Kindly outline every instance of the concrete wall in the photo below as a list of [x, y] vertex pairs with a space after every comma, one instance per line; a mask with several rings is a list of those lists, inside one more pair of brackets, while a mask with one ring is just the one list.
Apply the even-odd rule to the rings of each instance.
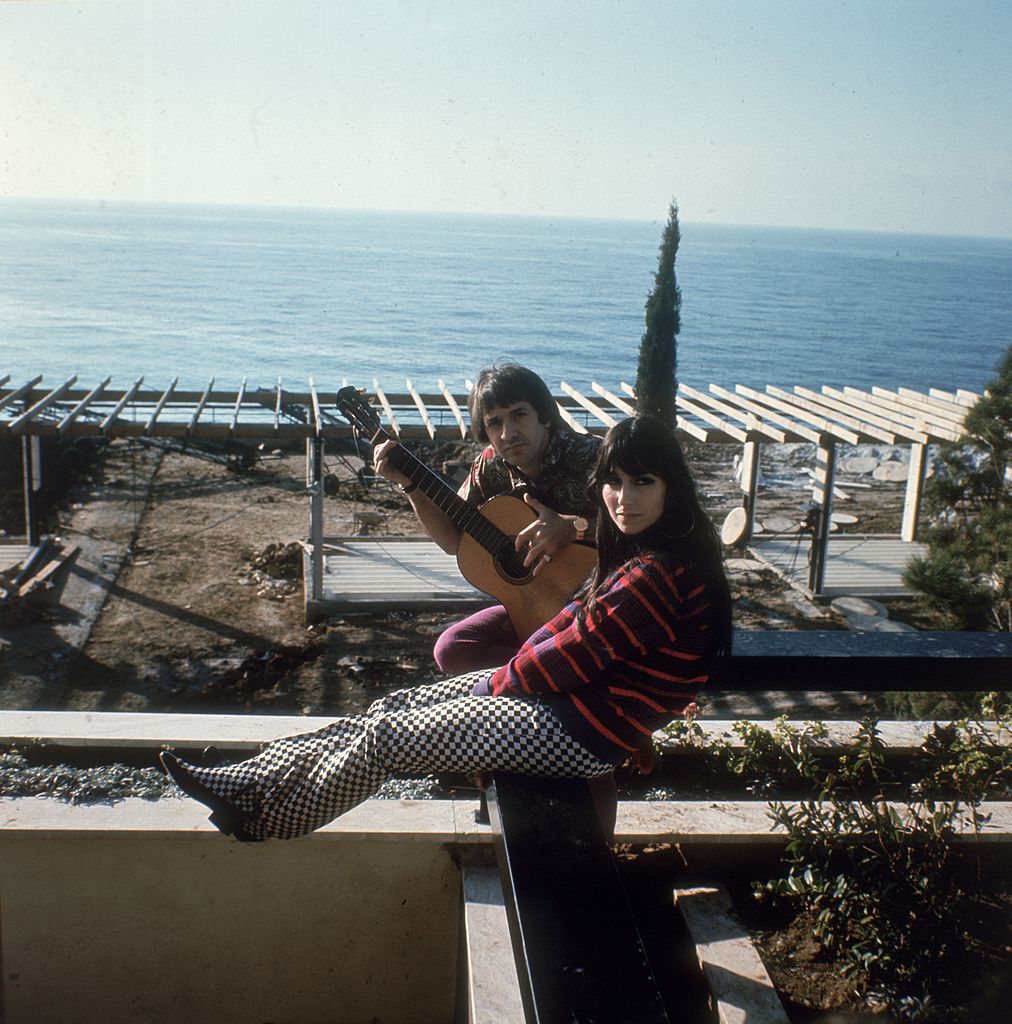
[[[322, 833], [296, 841], [240, 845], [191, 820], [193, 807], [180, 801], [127, 801], [123, 808], [74, 808], [51, 801], [1, 801], [6, 827], [0, 830], [0, 941], [4, 1024], [116, 1024], [122, 1022], [209, 1024], [297, 1024], [398, 1022], [446, 1024], [454, 1020], [461, 882], [459, 870], [438, 828], [411, 832], [412, 812], [399, 815], [397, 802], [370, 811], [402, 819], [400, 841], [374, 830]], [[125, 827], [110, 827], [109, 818], [120, 818]]]

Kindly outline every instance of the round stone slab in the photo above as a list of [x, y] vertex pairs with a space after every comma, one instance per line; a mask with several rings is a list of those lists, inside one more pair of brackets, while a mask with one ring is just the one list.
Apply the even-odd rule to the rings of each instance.
[[873, 478], [877, 480], [894, 482], [905, 480], [908, 474], [908, 467], [903, 463], [893, 460], [879, 464], [872, 473]]
[[856, 596], [845, 595], [834, 599], [830, 603], [830, 607], [835, 611], [845, 616], [851, 616], [888, 617], [888, 611], [886, 607], [873, 599]]
[[850, 513], [842, 512], [832, 512], [832, 523], [842, 525], [851, 525], [858, 522], [858, 517]]
[[721, 541], [727, 546], [732, 547], [740, 543], [745, 536], [748, 524], [748, 514], [744, 508], [740, 507], [732, 510], [724, 520], [721, 530]]
[[792, 532], [796, 530], [798, 525], [795, 520], [779, 515], [775, 515], [763, 520], [763, 525], [766, 531], [773, 533], [779, 533]]
[[842, 460], [840, 465], [842, 471], [857, 475], [865, 475], [873, 472], [879, 464], [877, 458], [870, 456], [855, 456]]

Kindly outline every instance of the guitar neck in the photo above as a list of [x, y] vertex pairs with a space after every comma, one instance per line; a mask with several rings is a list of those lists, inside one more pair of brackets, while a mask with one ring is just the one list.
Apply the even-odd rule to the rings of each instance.
[[[482, 515], [478, 508], [462, 499], [446, 481], [405, 448], [401, 443], [390, 451], [389, 457], [394, 466], [408, 477], [457, 527], [476, 541], [488, 552], [496, 556], [507, 548], [512, 549], [512, 540]], [[391, 437], [385, 431], [380, 430], [372, 439], [373, 446]]]

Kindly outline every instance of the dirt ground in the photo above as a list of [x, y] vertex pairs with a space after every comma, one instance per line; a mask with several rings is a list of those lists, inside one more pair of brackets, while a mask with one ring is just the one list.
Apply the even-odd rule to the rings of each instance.
[[[302, 549], [310, 528], [304, 452], [261, 449], [252, 469], [129, 441], [112, 443], [82, 467], [76, 485], [50, 510], [48, 528], [64, 548], [77, 548], [64, 577], [23, 607], [0, 618], [0, 704], [6, 707], [122, 711], [225, 711], [237, 708], [314, 714], [357, 710], [388, 690], [433, 677], [432, 643], [453, 615], [395, 612], [342, 618], [311, 626], [303, 618]], [[783, 584], [772, 571], [730, 550], [728, 563], [739, 629], [845, 629], [845, 623], [829, 609], [817, 607]], [[386, 533], [415, 534], [420, 530], [403, 496], [388, 486], [367, 490], [357, 478], [362, 462], [352, 452], [327, 454], [326, 535], [355, 534], [361, 512], [380, 512]], [[801, 522], [812, 497], [806, 470], [814, 466], [814, 446], [768, 446], [764, 450], [757, 518]], [[704, 503], [718, 525], [742, 500], [732, 475], [737, 447], [688, 443], [688, 453]], [[903, 484], [879, 481], [864, 484], [846, 508], [857, 512], [861, 532], [898, 532]], [[470, 457], [473, 448], [446, 444], [419, 453], [436, 468]], [[76, 586], [106, 597], [98, 613], [67, 597]]]

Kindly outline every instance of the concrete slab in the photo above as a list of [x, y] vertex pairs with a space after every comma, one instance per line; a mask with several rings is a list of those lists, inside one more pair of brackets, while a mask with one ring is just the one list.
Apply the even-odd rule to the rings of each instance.
[[675, 890], [674, 898], [682, 913], [696, 946], [698, 958], [717, 1005], [720, 1024], [789, 1024], [789, 1019], [756, 948], [734, 912], [730, 896], [722, 886], [701, 886]]

